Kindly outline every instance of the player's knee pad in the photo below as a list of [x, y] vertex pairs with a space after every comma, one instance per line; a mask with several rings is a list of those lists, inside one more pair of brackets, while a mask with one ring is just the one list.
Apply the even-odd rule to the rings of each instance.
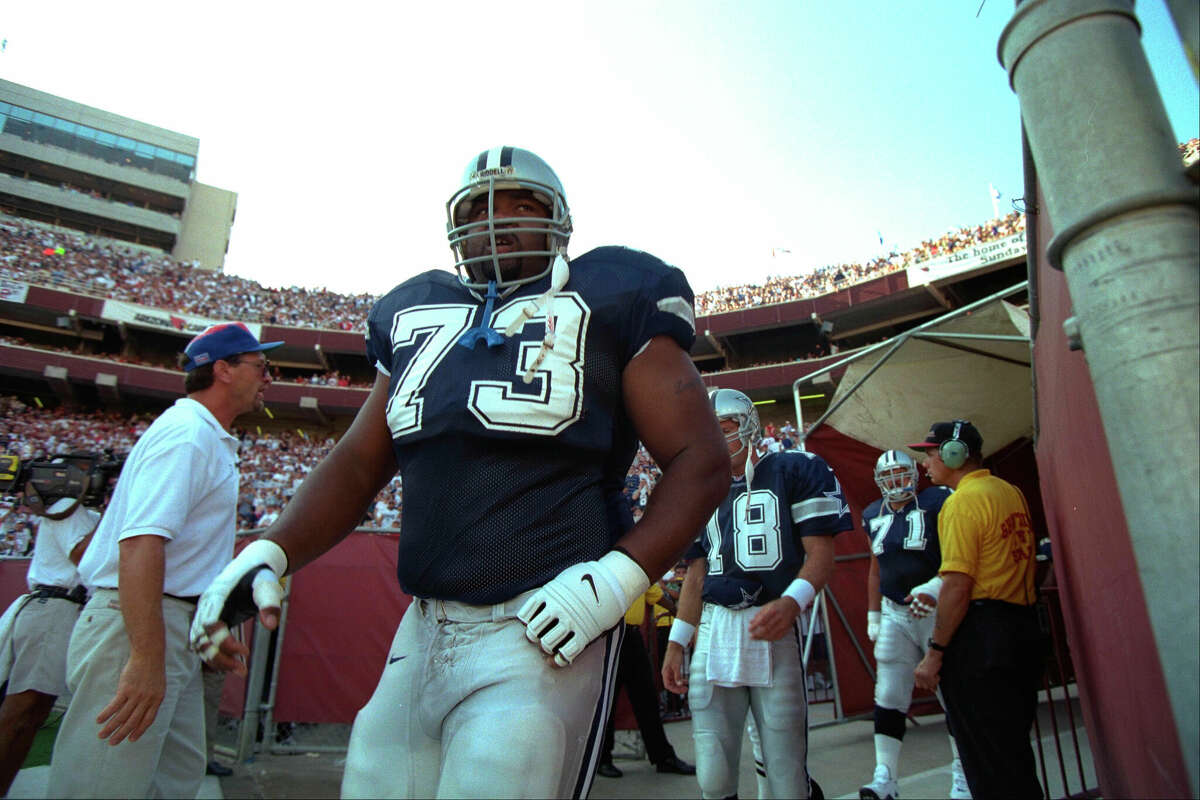
[[713, 731], [694, 731], [694, 738], [696, 757], [697, 780], [704, 798], [723, 798], [735, 794], [737, 789], [737, 768], [731, 768], [726, 750], [719, 736]]

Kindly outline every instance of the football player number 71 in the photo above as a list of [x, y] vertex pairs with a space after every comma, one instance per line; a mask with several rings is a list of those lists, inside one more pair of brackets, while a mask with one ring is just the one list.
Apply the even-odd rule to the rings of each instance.
[[[537, 355], [546, 320], [544, 311], [525, 321], [517, 336], [532, 327], [537, 336], [521, 341], [513, 365], [513, 380], [470, 380], [463, 399], [471, 413], [488, 429], [554, 436], [578, 419], [581, 412], [583, 349], [590, 311], [578, 295], [569, 291], [556, 296], [553, 306], [556, 328], [556, 344], [537, 370], [535, 380], [526, 387], [518, 378]], [[385, 413], [393, 438], [420, 432], [423, 424], [424, 392], [429, 376], [457, 345], [460, 336], [469, 329], [480, 306], [466, 304], [443, 304], [410, 307], [393, 315], [391, 338], [393, 350], [408, 347], [418, 348], [396, 382]], [[528, 299], [512, 300], [494, 312], [490, 325], [501, 332], [517, 318]]]

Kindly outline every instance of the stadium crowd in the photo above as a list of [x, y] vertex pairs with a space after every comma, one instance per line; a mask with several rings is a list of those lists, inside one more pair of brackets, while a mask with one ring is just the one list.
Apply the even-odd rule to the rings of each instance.
[[976, 226], [949, 232], [940, 237], [924, 241], [914, 248], [903, 252], [896, 251], [863, 264], [844, 263], [819, 267], [806, 275], [771, 277], [763, 284], [749, 284], [717, 289], [697, 294], [695, 304], [697, 316], [732, 311], [774, 303], [786, 302], [815, 297], [837, 291], [853, 284], [905, 269], [919, 262], [949, 254], [970, 247], [1004, 238], [1024, 230], [1024, 214], [1014, 211], [1004, 217]]
[[[232, 319], [288, 326], [361, 331], [374, 297], [368, 294], [346, 296], [323, 289], [265, 288], [256, 282], [228, 274], [199, 269], [159, 253], [146, 252], [46, 228], [16, 217], [0, 215], [0, 277], [81, 291], [124, 301], [218, 319]], [[863, 264], [845, 263], [821, 267], [805, 275], [769, 278], [763, 285], [748, 284], [702, 292], [696, 295], [695, 309], [698, 316], [819, 296], [956, 250], [1012, 235], [1024, 228], [1024, 216], [1014, 211], [1004, 218], [922, 242], [917, 248]]]
[[[104, 411], [71, 411], [62, 407], [47, 409], [29, 405], [14, 396], [0, 396], [0, 454], [14, 454], [24, 462], [48, 459], [60, 453], [111, 451], [115, 454], [127, 453], [153, 420], [151, 416]], [[328, 453], [336, 441], [332, 435], [306, 432], [302, 429], [271, 432], [234, 428], [239, 442], [240, 491], [237, 510], [238, 530], [263, 529], [273, 521], [314, 466]], [[26, 556], [32, 552], [38, 520], [11, 495], [0, 498], [0, 556]], [[402, 502], [401, 480], [398, 474], [378, 495], [361, 527], [372, 529], [398, 529]], [[640, 449], [631, 465], [627, 480], [627, 493], [634, 504], [642, 506], [662, 473], [644, 448]]]
[[[370, 294], [344, 295], [324, 289], [270, 288], [238, 276], [200, 269], [162, 253], [45, 226], [0, 212], [0, 278], [66, 288], [125, 301], [217, 319], [233, 319], [287, 326], [344, 330], [363, 330], [367, 313], [376, 298]], [[698, 316], [814, 297], [976, 245], [1003, 238], [1024, 230], [1025, 216], [1015, 210], [1002, 218], [948, 232], [903, 251], [896, 251], [865, 263], [844, 263], [819, 267], [804, 275], [772, 277], [763, 283], [718, 288], [697, 294], [695, 308]], [[1186, 166], [1200, 160], [1200, 138], [1179, 144], [1179, 153]]]
[[[287, 382], [321, 386], [369, 388], [373, 385], [372, 381], [353, 378], [337, 370], [333, 370], [297, 375], [285, 374], [278, 365], [271, 365], [272, 377], [273, 382]], [[160, 362], [132, 355], [96, 352], [80, 353], [76, 348], [29, 342], [20, 337], [0, 335], [0, 344], [6, 344], [107, 360], [112, 362], [159, 368], [167, 366]]]
[[323, 289], [290, 288], [277, 290], [234, 275], [200, 269], [162, 253], [45, 227], [17, 217], [0, 214], [0, 278], [64, 288], [119, 300], [217, 319], [232, 319], [285, 326], [362, 331], [367, 313], [376, 298], [370, 294], [344, 295]]

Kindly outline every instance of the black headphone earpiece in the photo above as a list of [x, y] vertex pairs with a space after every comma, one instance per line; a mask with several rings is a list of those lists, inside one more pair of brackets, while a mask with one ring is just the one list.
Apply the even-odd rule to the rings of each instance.
[[965, 464], [970, 454], [968, 445], [960, 439], [963, 424], [969, 424], [964, 420], [955, 420], [952, 437], [943, 442], [939, 447], [939, 455], [944, 465], [950, 469], [959, 469]]

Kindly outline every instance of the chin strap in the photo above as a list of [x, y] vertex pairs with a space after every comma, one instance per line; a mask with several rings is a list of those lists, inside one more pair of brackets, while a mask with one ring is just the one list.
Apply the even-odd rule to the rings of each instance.
[[488, 287], [484, 310], [480, 325], [463, 333], [458, 340], [458, 344], [469, 349], [473, 349], [481, 339], [486, 342], [489, 348], [504, 344], [505, 336], [491, 328], [489, 323], [493, 313], [494, 304], [498, 297], [496, 286], [496, 282], [493, 280], [488, 282]]
[[747, 528], [750, 523], [749, 513], [751, 494], [751, 484], [753, 479], [754, 467], [754, 462], [752, 456], [753, 444], [747, 444], [745, 448], [746, 452], [745, 466], [746, 488], [745, 521]]
[[569, 266], [565, 254], [565, 248], [559, 248], [553, 262], [550, 287], [545, 293], [525, 304], [516, 318], [504, 331], [504, 336], [513, 336], [520, 330], [524, 323], [535, 316], [544, 308], [546, 321], [545, 326], [546, 333], [536, 355], [522, 376], [524, 384], [531, 383], [535, 372], [542, 363], [547, 353], [553, 350], [556, 341], [555, 326], [555, 319], [552, 312], [555, 297], [565, 286], [569, 278]]

